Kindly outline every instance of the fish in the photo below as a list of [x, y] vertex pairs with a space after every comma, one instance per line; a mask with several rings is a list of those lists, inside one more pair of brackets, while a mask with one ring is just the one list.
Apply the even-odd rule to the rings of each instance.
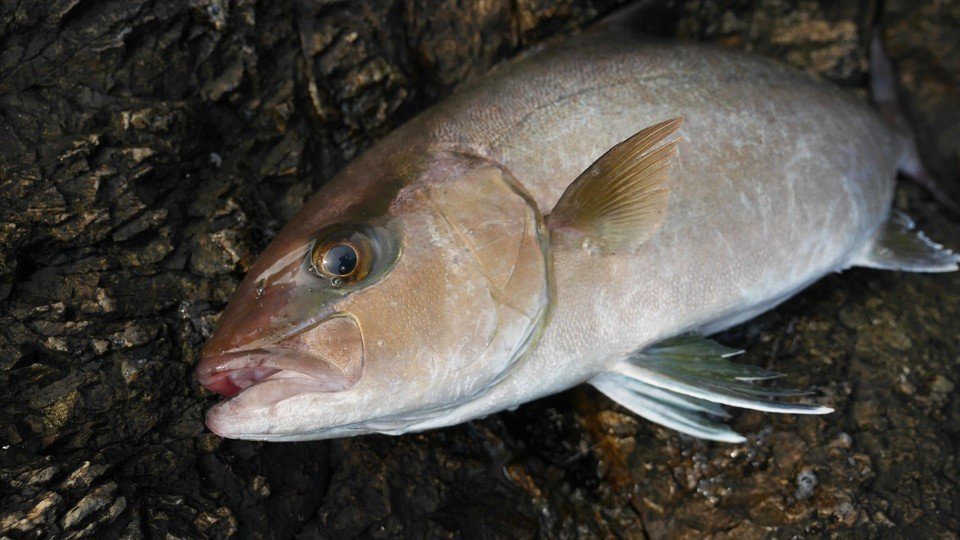
[[206, 426], [222, 437], [271, 441], [326, 439], [376, 433], [396, 435], [456, 425], [586, 383], [640, 417], [695, 437], [735, 444], [746, 439], [727, 425], [728, 407], [792, 414], [825, 414], [832, 411], [802, 391], [770, 385], [780, 374], [731, 360], [740, 352], [708, 337], [771, 309], [826, 274], [859, 267], [916, 272], [956, 271], [960, 257], [916, 230], [913, 220], [891, 207], [897, 174], [916, 172], [920, 164], [911, 137], [852, 94], [768, 59], [711, 45], [651, 40], [615, 19], [600, 23], [563, 43], [545, 47], [499, 67], [397, 128], [328, 180], [262, 252], [232, 296], [204, 348], [195, 375], [200, 384], [225, 398], [207, 411]]

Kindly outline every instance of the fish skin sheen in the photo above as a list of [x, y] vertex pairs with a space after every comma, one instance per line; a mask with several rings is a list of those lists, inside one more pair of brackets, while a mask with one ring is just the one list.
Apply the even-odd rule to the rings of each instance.
[[[898, 167], [912, 159], [907, 137], [885, 124], [871, 108], [847, 92], [766, 59], [708, 45], [645, 40], [614, 24], [600, 24], [576, 37], [504, 65], [395, 130], [325, 184], [267, 248], [233, 296], [206, 348], [196, 376], [210, 389], [232, 397], [211, 408], [207, 426], [224, 437], [281, 441], [341, 437], [375, 432], [396, 434], [451, 425], [512, 407], [595, 379], [644, 349], [678, 335], [716, 332], [768, 310], [824, 275], [850, 267], [889, 214]], [[647, 127], [681, 117], [667, 176], [668, 206], [655, 231], [642, 244], [614, 251], [552, 241], [548, 217], [569, 185], [611, 148]], [[312, 266], [312, 254], [338, 242], [356, 246], [366, 277], [338, 281]]]

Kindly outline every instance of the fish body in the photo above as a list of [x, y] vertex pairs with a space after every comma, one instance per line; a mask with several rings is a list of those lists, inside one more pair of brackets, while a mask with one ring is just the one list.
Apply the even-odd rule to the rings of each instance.
[[[456, 424], [588, 382], [637, 413], [689, 433], [719, 440], [740, 440], [709, 419], [722, 414], [713, 403], [797, 412], [827, 412], [825, 407], [766, 405], [771, 394], [751, 391], [744, 382], [769, 376], [732, 373], [723, 361], [731, 351], [681, 336], [714, 333], [770, 309], [822, 276], [855, 265], [906, 269], [903, 259], [877, 263], [898, 170], [915, 161], [908, 137], [883, 122], [874, 111], [848, 93], [768, 60], [705, 45], [646, 41], [611, 23], [508, 64], [397, 129], [329, 181], [267, 248], [233, 297], [205, 351], [197, 376], [208, 388], [233, 397], [213, 407], [206, 420], [212, 430], [227, 437], [272, 440], [303, 440], [378, 432], [395, 434]], [[330, 256], [357, 245], [356, 257], [370, 259], [362, 277], [338, 283], [321, 268]], [[929, 253], [910, 270], [955, 270], [956, 257], [920, 237]]]

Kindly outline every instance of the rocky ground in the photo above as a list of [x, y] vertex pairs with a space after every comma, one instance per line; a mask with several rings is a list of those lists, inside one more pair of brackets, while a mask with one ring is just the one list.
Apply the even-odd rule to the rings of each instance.
[[[483, 2], [286, 0], [52, 1], [0, 2], [0, 386], [0, 537], [369, 537], [782, 537], [826, 535], [873, 537], [956, 537], [960, 526], [960, 399], [960, 275], [914, 275], [858, 270], [828, 277], [775, 311], [721, 336], [721, 341], [749, 350], [743, 360], [787, 373], [792, 385], [814, 387], [837, 414], [802, 418], [744, 412], [732, 421], [750, 439], [745, 445], [705, 444], [638, 420], [590, 388], [580, 388], [469, 424], [424, 434], [291, 444], [224, 441], [204, 430], [201, 413], [216, 400], [190, 377], [201, 344], [251, 260], [312, 191], [377, 138], [498, 62], [529, 46], [568, 34], [618, 6], [619, 0], [491, 0]], [[936, 1], [651, 1], [645, 25], [651, 33], [711, 41], [768, 55], [840, 84], [866, 99], [867, 47], [873, 23], [879, 19], [925, 160], [942, 191], [960, 201], [960, 4]], [[932, 236], [960, 248], [960, 219], [914, 184], [904, 183], [896, 199]]]

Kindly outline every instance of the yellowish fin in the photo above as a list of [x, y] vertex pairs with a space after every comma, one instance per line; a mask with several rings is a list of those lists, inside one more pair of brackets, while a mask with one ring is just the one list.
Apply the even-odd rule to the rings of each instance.
[[660, 144], [679, 129], [683, 119], [678, 117], [646, 128], [613, 147], [590, 166], [567, 188], [546, 220], [554, 241], [562, 245], [587, 242], [604, 252], [622, 251], [643, 244], [656, 232], [666, 218], [669, 192], [667, 173], [673, 156], [676, 152], [679, 138]]

